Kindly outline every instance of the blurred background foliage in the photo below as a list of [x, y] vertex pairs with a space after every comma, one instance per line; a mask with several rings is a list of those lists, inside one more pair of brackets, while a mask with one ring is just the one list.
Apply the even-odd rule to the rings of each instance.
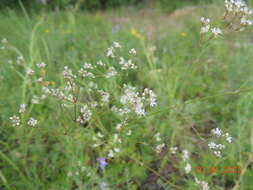
[[115, 8], [123, 6], [133, 6], [133, 5], [138, 7], [145, 6], [149, 6], [151, 5], [156, 7], [160, 7], [165, 10], [168, 11], [172, 11], [183, 6], [189, 6], [194, 5], [198, 3], [205, 4], [209, 3], [213, 1], [220, 1], [218, 0], [1, 0], [0, 5], [1, 8], [7, 8], [5, 7], [15, 8], [19, 8], [22, 3], [25, 7], [37, 9], [43, 8], [54, 9], [60, 9], [60, 10], [64, 9], [89, 10], [108, 9]]

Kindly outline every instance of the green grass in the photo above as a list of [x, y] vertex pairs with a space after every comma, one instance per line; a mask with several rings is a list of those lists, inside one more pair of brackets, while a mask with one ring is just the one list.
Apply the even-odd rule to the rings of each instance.
[[[58, 12], [42, 13], [24, 16], [24, 14], [11, 11], [0, 13], [0, 37], [8, 40], [7, 47], [0, 52], [0, 148], [0, 189], [12, 190], [17, 189], [37, 190], [103, 189], [101, 184], [108, 183], [110, 189], [180, 189], [189, 190], [202, 189], [195, 181], [194, 177], [208, 182], [211, 190], [232, 189], [239, 180], [239, 190], [252, 190], [253, 180], [252, 166], [247, 168], [245, 174], [225, 174], [223, 168], [237, 166], [244, 168], [252, 157], [253, 143], [252, 118], [253, 110], [252, 97], [253, 47], [251, 38], [252, 28], [240, 33], [233, 33], [211, 41], [208, 45], [200, 45], [199, 30], [199, 17], [209, 15], [214, 20], [221, 11], [215, 6], [211, 6], [177, 18], [177, 22], [166, 21], [169, 17], [161, 12], [151, 14], [150, 19], [137, 15], [128, 16], [128, 10], [124, 13], [99, 13], [91, 15], [82, 13]], [[60, 101], [49, 95], [38, 104], [31, 104], [33, 95], [42, 96], [42, 85], [54, 88], [62, 88], [66, 85], [61, 73], [66, 65], [76, 73], [85, 61], [94, 64], [99, 60], [116, 67], [116, 63], [105, 56], [106, 50], [114, 40], [122, 45], [121, 56], [128, 57], [128, 49], [136, 48], [137, 54], [133, 60], [138, 66], [137, 70], [122, 73], [118, 76], [109, 79], [101, 78], [97, 79], [98, 86], [111, 94], [110, 104], [94, 109], [92, 119], [85, 127], [73, 121], [77, 105], [68, 109], [62, 107]], [[157, 94], [158, 106], [149, 110], [144, 118], [138, 118], [131, 115], [127, 129], [132, 129], [132, 136], [127, 136], [122, 132], [121, 152], [112, 159], [107, 159], [108, 165], [105, 170], [99, 169], [96, 159], [100, 157], [106, 157], [109, 148], [114, 146], [113, 139], [116, 124], [125, 119], [109, 111], [112, 105], [119, 105], [118, 99], [122, 93], [122, 84], [130, 84], [137, 87], [140, 92], [146, 87], [151, 89]], [[212, 138], [210, 131], [217, 127], [233, 136], [232, 144], [227, 143], [222, 158], [216, 158], [206, 145]], [[39, 120], [38, 127], [31, 127], [24, 123], [19, 127], [12, 127], [9, 117], [17, 114], [21, 103], [27, 103], [27, 110], [21, 117], [23, 122], [33, 117]], [[88, 89], [88, 78], [77, 83], [83, 88], [80, 92], [80, 104], [97, 99]], [[114, 20], [111, 16], [128, 17], [130, 21], [122, 24], [119, 32], [112, 33]], [[92, 138], [99, 130], [105, 137], [105, 145], [100, 148], [92, 148], [93, 142]], [[190, 154], [189, 163], [193, 166], [190, 175], [184, 172], [185, 163], [182, 159], [182, 152], [185, 148]], [[153, 136], [160, 131], [162, 142], [167, 145], [159, 155], [153, 150], [157, 144]], [[155, 24], [151, 39], [140, 40], [129, 32], [134, 26], [144, 37]], [[24, 56], [24, 65], [37, 71], [34, 76], [27, 76], [24, 66], [16, 64], [17, 56]], [[197, 166], [204, 166], [207, 171], [210, 167], [218, 167], [219, 171], [213, 174], [208, 171], [203, 174], [197, 172]], [[43, 61], [48, 64], [45, 70], [36, 69], [36, 64]], [[169, 147], [178, 146], [179, 150], [176, 155], [171, 154]], [[45, 75], [46, 83], [36, 83], [37, 78]], [[241, 47], [236, 47], [234, 43], [240, 43]], [[70, 171], [73, 176], [67, 176]], [[97, 74], [103, 70], [96, 70]], [[152, 47], [156, 48], [153, 52]], [[10, 59], [13, 63], [9, 64]]]

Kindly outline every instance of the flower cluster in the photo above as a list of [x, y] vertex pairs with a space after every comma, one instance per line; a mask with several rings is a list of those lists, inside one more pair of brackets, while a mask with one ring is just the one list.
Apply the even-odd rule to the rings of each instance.
[[139, 92], [137, 92], [136, 88], [129, 85], [124, 85], [123, 89], [124, 93], [123, 94], [120, 98], [120, 102], [127, 108], [129, 112], [135, 112], [136, 115], [140, 116], [144, 116], [145, 114], [145, 107], [146, 101], [152, 107], [156, 105], [156, 96], [153, 92], [153, 91], [149, 89], [145, 89], [141, 96]]
[[156, 141], [157, 142], [160, 144], [156, 145], [155, 149], [156, 153], [159, 153], [157, 154], [161, 153], [162, 149], [166, 146], [165, 145], [164, 143], [160, 143], [161, 140], [160, 133], [156, 133], [154, 136], [154, 137]]
[[[19, 116], [16, 115], [12, 116], [9, 118], [11, 122], [11, 124], [13, 127], [17, 127], [21, 126], [21, 117]], [[35, 118], [30, 117], [27, 122], [28, 125], [31, 126], [36, 126], [38, 124], [38, 120], [34, 119]], [[19, 108], [19, 111], [18, 111], [20, 115], [24, 114], [26, 110], [26, 104], [21, 104]]]
[[77, 118], [77, 122], [82, 123], [80, 124], [85, 124], [90, 120], [92, 116], [92, 112], [91, 111], [87, 105], [85, 105], [81, 108], [80, 112], [80, 116]]
[[195, 177], [195, 181], [197, 184], [202, 186], [202, 190], [209, 190], [210, 189], [208, 183], [204, 181], [200, 181], [199, 179]]
[[253, 25], [253, 21], [251, 20], [249, 20], [249, 16], [253, 14], [253, 11], [250, 9], [249, 8], [245, 2], [241, 0], [225, 0], [225, 7], [226, 11], [224, 17], [225, 20], [229, 22], [230, 22], [230, 28], [234, 29], [235, 30], [242, 30], [247, 26]]
[[[226, 146], [222, 144], [218, 144], [212, 141], [209, 144], [208, 142], [208, 147], [212, 150], [215, 155], [215, 156], [220, 157], [222, 157], [221, 149], [222, 151], [225, 147]], [[227, 142], [232, 143], [232, 138], [228, 133], [224, 133], [221, 129], [217, 128], [214, 129], [210, 132], [217, 137], [220, 138], [224, 137]]]
[[187, 175], [188, 174], [191, 172], [192, 168], [192, 167], [189, 162], [189, 151], [187, 150], [183, 150], [182, 154], [183, 152], [182, 157], [183, 160], [186, 164], [184, 169]]
[[20, 125], [20, 121], [21, 123], [20, 118], [20, 117], [15, 115], [9, 118], [11, 121], [11, 123], [13, 127], [19, 127]]
[[212, 33], [214, 37], [216, 37], [222, 34], [222, 32], [220, 28], [215, 27], [211, 28], [210, 21], [210, 20], [211, 19], [207, 18], [202, 17], [201, 20], [202, 25], [200, 33], [203, 34], [208, 33], [210, 30], [211, 32]]

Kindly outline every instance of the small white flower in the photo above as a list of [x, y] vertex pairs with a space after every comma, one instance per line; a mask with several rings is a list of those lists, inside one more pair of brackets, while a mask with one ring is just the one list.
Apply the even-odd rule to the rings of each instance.
[[121, 122], [120, 124], [119, 122], [116, 126], [116, 130], [119, 131], [121, 130], [122, 126]]
[[39, 97], [35, 95], [32, 97], [31, 103], [32, 101], [32, 104], [39, 104]]
[[128, 136], [130, 136], [132, 133], [132, 131], [130, 130], [125, 134]]
[[160, 144], [156, 146], [155, 151], [158, 153], [160, 153], [165, 146], [164, 142], [163, 144]]
[[215, 37], [222, 34], [222, 32], [220, 28], [212, 28], [211, 31], [214, 35]]
[[38, 123], [39, 122], [35, 119], [31, 117], [27, 123], [29, 126], [36, 126]]
[[136, 55], [137, 52], [136, 51], [133, 47], [129, 52], [131, 54]]
[[208, 32], [210, 28], [210, 25], [206, 25], [206, 26], [201, 27], [201, 29], [200, 33], [203, 34]]
[[215, 135], [219, 137], [223, 134], [223, 131], [221, 129], [217, 128], [216, 128], [211, 131], [214, 135]]
[[115, 68], [113, 67], [109, 67], [108, 71], [105, 75], [106, 78], [110, 78], [117, 75], [117, 72]]
[[187, 163], [184, 169], [185, 169], [186, 174], [189, 174], [191, 172], [192, 168], [190, 164], [188, 163]]
[[121, 48], [121, 45], [117, 42], [113, 42], [113, 46], [116, 48]]
[[108, 48], [107, 51], [106, 56], [109, 57], [114, 58], [115, 57], [114, 52], [114, 48], [112, 47]]
[[15, 115], [9, 118], [11, 121], [11, 123], [13, 127], [17, 127], [21, 125], [20, 124], [21, 120], [20, 122], [20, 117]]
[[232, 137], [227, 133], [226, 132], [223, 136], [225, 137], [227, 142], [232, 143]]
[[160, 134], [161, 133], [156, 133], [154, 136], [154, 137], [157, 142], [161, 141]]
[[114, 158], [114, 152], [111, 150], [109, 150], [108, 157], [112, 158], [113, 156]]
[[201, 21], [204, 25], [208, 25], [210, 23], [210, 19], [208, 18], [201, 17], [200, 21], [201, 19]]
[[189, 158], [189, 151], [187, 150], [183, 150], [183, 154], [182, 157], [184, 162], [188, 160]]
[[19, 113], [24, 113], [26, 109], [26, 104], [21, 104], [19, 109]]
[[176, 154], [176, 153], [178, 149], [178, 147], [171, 147], [170, 150], [172, 154]]
[[105, 65], [101, 60], [96, 63], [96, 64], [101, 66], [105, 66]]
[[114, 151], [117, 153], [121, 152], [120, 151], [120, 149], [118, 148], [114, 148]]
[[95, 148], [101, 145], [99, 144], [93, 144], [92, 146]]
[[46, 67], [46, 64], [43, 62], [39, 63], [37, 65], [38, 68], [42, 68]]
[[207, 182], [198, 180], [195, 176], [195, 181], [197, 184], [202, 186], [202, 190], [210, 190]]
[[34, 75], [35, 73], [35, 71], [33, 69], [29, 68], [27, 68], [26, 73], [29, 75]]
[[98, 137], [103, 138], [105, 136], [103, 135], [102, 135], [99, 131], [97, 134]]

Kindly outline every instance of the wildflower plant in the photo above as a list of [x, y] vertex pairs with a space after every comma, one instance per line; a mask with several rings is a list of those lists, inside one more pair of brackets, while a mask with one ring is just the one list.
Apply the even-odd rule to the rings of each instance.
[[[23, 159], [25, 163], [20, 163], [19, 167], [28, 168], [31, 161], [35, 169], [31, 175], [26, 171], [20, 175], [26, 180], [34, 175], [39, 178], [35, 172], [41, 168], [34, 161], [38, 157], [42, 157], [42, 162], [48, 164], [55, 163], [58, 170], [60, 181], [64, 180], [65, 186], [70, 189], [118, 189], [127, 188], [132, 189], [143, 188], [142, 183], [148, 183], [153, 180], [155, 184], [162, 184], [159, 180], [164, 181], [166, 189], [190, 189], [197, 188], [205, 190], [216, 188], [215, 180], [201, 172], [196, 172], [197, 163], [207, 163], [211, 160], [216, 163], [221, 162], [226, 159], [228, 153], [236, 140], [229, 128], [224, 129], [216, 124], [207, 124], [205, 113], [206, 109], [211, 109], [209, 103], [197, 104], [203, 100], [208, 100], [222, 95], [202, 97], [202, 93], [209, 92], [209, 88], [203, 84], [203, 92], [183, 93], [182, 97], [178, 97], [177, 93], [188, 89], [189, 84], [195, 86], [186, 76], [197, 74], [190, 71], [194, 64], [182, 64], [182, 60], [188, 63], [189, 59], [182, 59], [179, 55], [176, 60], [171, 56], [172, 61], [179, 61], [181, 65], [176, 68], [184, 74], [180, 77], [178, 71], [173, 69], [173, 64], [167, 67], [165, 61], [160, 61], [162, 54], [157, 54], [159, 47], [147, 41], [144, 35], [132, 28], [130, 32], [132, 36], [139, 40], [141, 48], [132, 47], [132, 43], [127, 43], [112, 41], [102, 54], [95, 53], [96, 60], [80, 58], [74, 63], [65, 62], [60, 64], [44, 60], [40, 54], [31, 47], [30, 54], [34, 53], [39, 59], [35, 61], [35, 58], [23, 55], [18, 49], [10, 45], [6, 39], [2, 40], [1, 49], [9, 60], [7, 65], [23, 80], [20, 100], [12, 113], [8, 115], [8, 121], [6, 125], [20, 137], [12, 146], [20, 146], [23, 141], [25, 151], [11, 154], [13, 160]], [[225, 0], [225, 13], [222, 22], [214, 22], [208, 18], [201, 17], [200, 37], [202, 43], [211, 42], [221, 37], [225, 38], [228, 32], [241, 31], [252, 24], [250, 17], [252, 12], [243, 1]], [[45, 142], [49, 144], [36, 156], [32, 157], [35, 147]], [[57, 155], [52, 156], [52, 160], [44, 159], [43, 155], [51, 154], [53, 150]], [[205, 74], [205, 68], [197, 67], [198, 72]], [[203, 51], [201, 50], [195, 61], [201, 60]], [[52, 168], [46, 168], [40, 173], [46, 173]], [[3, 156], [9, 164], [13, 162], [9, 159]], [[239, 91], [234, 91], [228, 94], [235, 95]], [[174, 80], [170, 78], [169, 74], [176, 76]], [[188, 100], [193, 93], [196, 98]], [[34, 139], [37, 132], [40, 138]], [[52, 143], [49, 136], [55, 137]], [[58, 159], [65, 160], [58, 164]], [[18, 172], [18, 167], [11, 164]], [[44, 180], [51, 179], [47, 175]], [[0, 175], [1, 178], [5, 179], [4, 175]], [[52, 71], [54, 76], [49, 76]], [[174, 52], [173, 47], [169, 51]], [[205, 129], [201, 129], [201, 123]], [[202, 116], [204, 120], [199, 121]], [[55, 189], [59, 187], [66, 188], [59, 185]], [[44, 117], [39, 117], [40, 113]]]

